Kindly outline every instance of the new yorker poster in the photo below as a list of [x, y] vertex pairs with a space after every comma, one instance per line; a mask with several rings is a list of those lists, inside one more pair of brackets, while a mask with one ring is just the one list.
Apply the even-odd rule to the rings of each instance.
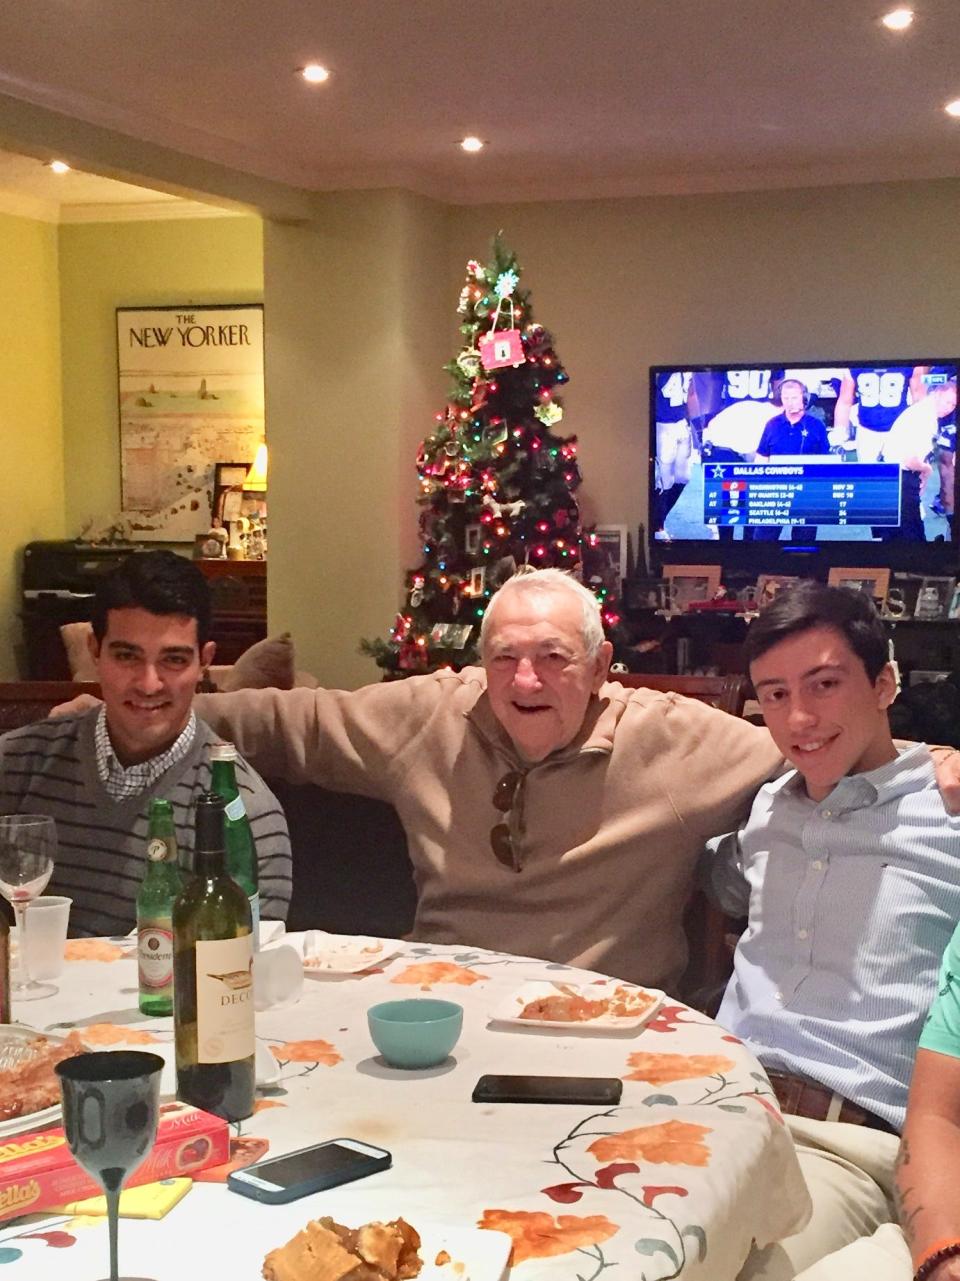
[[209, 528], [215, 463], [252, 461], [264, 433], [263, 348], [263, 306], [187, 306], [117, 309], [118, 369], [122, 507], [134, 539], [170, 542], [192, 542], [195, 535]]

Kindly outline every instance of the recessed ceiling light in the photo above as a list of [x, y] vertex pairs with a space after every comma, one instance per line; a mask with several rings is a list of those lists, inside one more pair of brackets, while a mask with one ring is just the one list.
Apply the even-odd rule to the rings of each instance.
[[318, 84], [326, 82], [329, 78], [330, 74], [329, 70], [321, 64], [311, 63], [303, 67], [300, 73], [303, 79], [309, 83], [314, 84]]
[[459, 144], [462, 149], [467, 152], [478, 152], [483, 149], [485, 143], [478, 137], [471, 135], [463, 138]]
[[947, 103], [944, 108], [947, 114], [953, 117], [960, 117], [960, 99], [956, 99]]
[[884, 15], [881, 20], [884, 26], [893, 31], [902, 31], [907, 29], [912, 23], [914, 19], [914, 13], [910, 8], [903, 7], [892, 10]]
[[48, 165], [52, 172], [61, 175], [70, 172], [70, 167], [67, 163], [60, 160], [51, 160]]

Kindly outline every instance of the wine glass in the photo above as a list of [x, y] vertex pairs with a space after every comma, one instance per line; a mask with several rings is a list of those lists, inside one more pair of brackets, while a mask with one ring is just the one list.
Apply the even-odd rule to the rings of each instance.
[[155, 1138], [158, 1124], [160, 1078], [165, 1061], [158, 1055], [137, 1051], [108, 1051], [79, 1054], [61, 1062], [54, 1067], [60, 1081], [66, 1141], [75, 1159], [102, 1185], [106, 1197], [109, 1229], [110, 1281], [119, 1281], [117, 1247], [120, 1190], [128, 1176], [138, 1168], [149, 1153]]
[[30, 979], [26, 947], [26, 911], [31, 901], [44, 892], [52, 874], [57, 846], [56, 828], [52, 817], [32, 814], [0, 815], [0, 892], [13, 906], [18, 934], [18, 957], [17, 972], [11, 983], [12, 997], [23, 1001], [55, 994], [56, 985], [38, 983]]

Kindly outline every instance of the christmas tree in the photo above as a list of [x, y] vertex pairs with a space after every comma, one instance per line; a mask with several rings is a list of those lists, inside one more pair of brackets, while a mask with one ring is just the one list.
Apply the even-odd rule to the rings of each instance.
[[[423, 563], [407, 573], [405, 606], [397, 617], [388, 640], [363, 641], [360, 648], [390, 674], [424, 673], [443, 666], [461, 667], [477, 661], [480, 622], [493, 592], [523, 564], [581, 572], [584, 539], [575, 492], [580, 483], [576, 437], [555, 434], [564, 412], [556, 390], [569, 380], [554, 350], [551, 335], [532, 319], [528, 292], [520, 289], [520, 266], [497, 237], [488, 266], [470, 260], [459, 302], [461, 351], [445, 368], [453, 380], [449, 399], [432, 434], [420, 444], [417, 461]], [[610, 587], [597, 583], [606, 625], [613, 628], [619, 620]]]

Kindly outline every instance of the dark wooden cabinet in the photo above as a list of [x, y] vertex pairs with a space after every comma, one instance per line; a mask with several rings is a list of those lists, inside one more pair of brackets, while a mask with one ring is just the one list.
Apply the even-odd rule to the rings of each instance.
[[209, 581], [213, 602], [213, 613], [211, 635], [217, 646], [214, 662], [218, 664], [231, 664], [251, 645], [265, 638], [267, 633], [267, 561], [236, 561], [215, 559], [195, 562]]

